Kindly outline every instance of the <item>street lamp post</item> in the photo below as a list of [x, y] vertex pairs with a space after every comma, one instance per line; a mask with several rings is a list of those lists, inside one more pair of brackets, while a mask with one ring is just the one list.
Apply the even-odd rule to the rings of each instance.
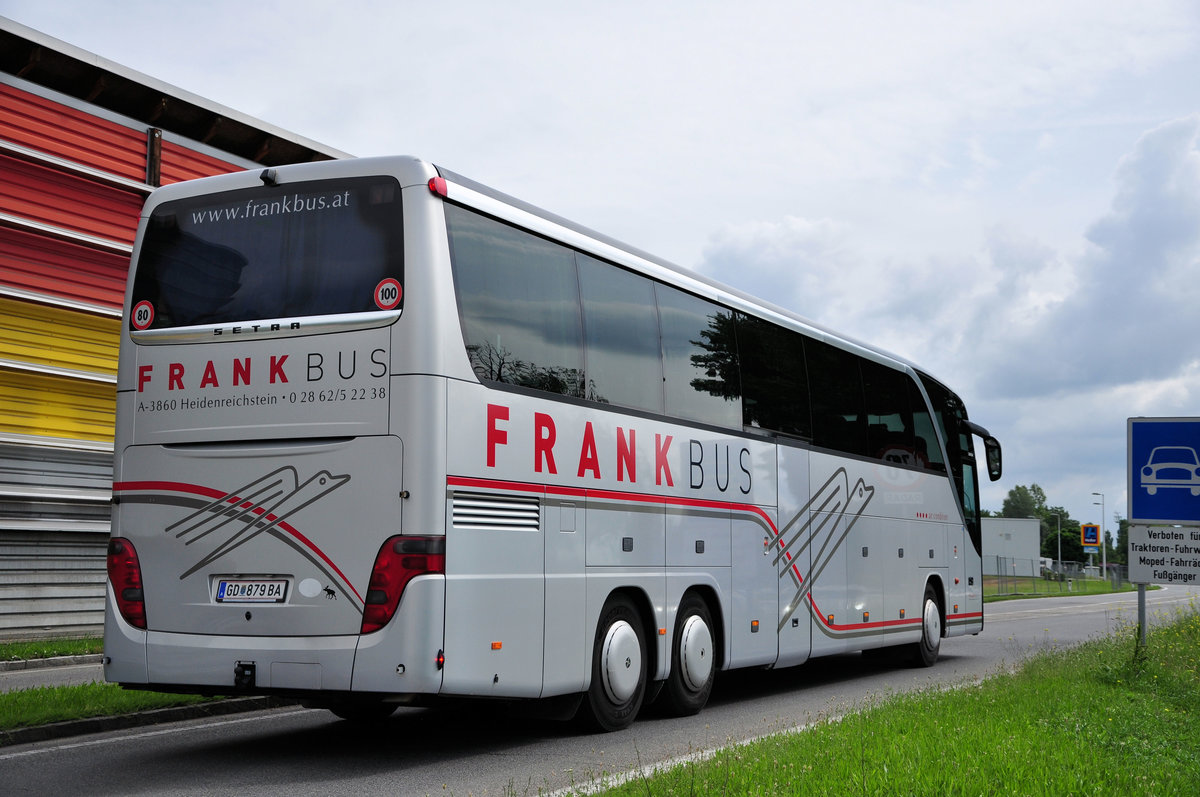
[[1057, 540], [1058, 554], [1057, 552], [1058, 562], [1058, 573], [1064, 573], [1061, 556], [1061, 514], [1056, 512], [1056, 517], [1058, 529]]
[[1106, 578], [1108, 577], [1106, 563], [1107, 542], [1105, 530], [1105, 518], [1104, 493], [1094, 492], [1091, 495], [1101, 497], [1101, 502], [1093, 502], [1093, 505], [1101, 505], [1101, 511], [1100, 537], [1102, 554], [1102, 569]]

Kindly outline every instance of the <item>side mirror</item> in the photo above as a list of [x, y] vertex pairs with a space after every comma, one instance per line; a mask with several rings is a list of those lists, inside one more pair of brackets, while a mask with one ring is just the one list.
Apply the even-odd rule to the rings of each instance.
[[988, 435], [984, 440], [985, 452], [988, 474], [991, 480], [995, 481], [1001, 478], [1002, 472], [1002, 455], [1001, 446], [998, 440]]

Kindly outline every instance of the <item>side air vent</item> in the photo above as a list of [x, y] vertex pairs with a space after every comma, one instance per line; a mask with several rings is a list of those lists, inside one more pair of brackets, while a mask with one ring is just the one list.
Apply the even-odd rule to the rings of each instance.
[[540, 502], [538, 498], [512, 497], [508, 496], [455, 492], [453, 496], [453, 524], [455, 528], [474, 529], [504, 529], [537, 531], [540, 527]]

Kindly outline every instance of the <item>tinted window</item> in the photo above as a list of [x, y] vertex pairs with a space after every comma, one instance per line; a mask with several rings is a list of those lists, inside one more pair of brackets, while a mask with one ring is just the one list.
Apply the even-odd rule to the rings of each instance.
[[586, 393], [583, 377], [582, 333], [578, 286], [572, 250], [452, 205], [445, 205], [457, 293], [469, 358], [478, 378], [583, 398]]
[[737, 313], [737, 335], [742, 385], [743, 423], [748, 427], [765, 429], [803, 438], [812, 438], [808, 384], [804, 353], [804, 340], [802, 335], [753, 316]]
[[173, 201], [157, 206], [148, 222], [136, 270], [132, 304], [147, 301], [153, 308], [153, 322], [130, 328], [156, 328], [249, 321], [377, 310], [374, 290], [385, 277], [403, 283], [403, 249], [400, 189], [394, 178], [357, 178], [337, 181], [260, 187]]
[[588, 391], [588, 399], [657, 412], [663, 411], [663, 389], [657, 312], [653, 284], [649, 279], [577, 253], [584, 319]]
[[667, 414], [717, 425], [736, 427], [741, 424], [740, 392], [735, 327], [731, 311], [693, 296], [656, 283], [662, 344], [665, 405]]
[[938, 382], [926, 376], [922, 376], [922, 381], [930, 399], [934, 412], [934, 418], [945, 439], [951, 474], [957, 486], [969, 533], [976, 551], [981, 551], [981, 535], [978, 517], [978, 489], [975, 472], [973, 444], [969, 430], [965, 424], [967, 418], [964, 406], [957, 396]]
[[908, 386], [910, 405], [913, 410], [915, 441], [919, 459], [924, 456], [923, 464], [929, 469], [942, 472], [946, 470], [945, 465], [933, 420], [915, 383], [910, 380]]
[[905, 373], [868, 360], [860, 362], [867, 413], [868, 447], [874, 457], [896, 464], [911, 466], [923, 466], [924, 462], [918, 458], [908, 394], [908, 378]]
[[865, 404], [858, 356], [823, 342], [807, 339], [805, 345], [812, 403], [813, 440], [815, 445], [848, 453], [867, 456], [872, 456], [868, 443]]

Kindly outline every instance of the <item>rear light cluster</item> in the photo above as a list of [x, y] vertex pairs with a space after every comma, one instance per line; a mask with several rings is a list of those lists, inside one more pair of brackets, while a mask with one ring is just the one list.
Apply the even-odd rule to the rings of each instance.
[[394, 536], [385, 542], [376, 557], [367, 591], [361, 628], [363, 634], [374, 632], [382, 628], [392, 619], [407, 584], [416, 576], [428, 574], [445, 574], [445, 537]]
[[125, 538], [112, 538], [109, 543], [107, 554], [107, 573], [116, 599], [117, 609], [126, 622], [140, 629], [147, 629], [143, 584], [138, 556], [132, 544]]

